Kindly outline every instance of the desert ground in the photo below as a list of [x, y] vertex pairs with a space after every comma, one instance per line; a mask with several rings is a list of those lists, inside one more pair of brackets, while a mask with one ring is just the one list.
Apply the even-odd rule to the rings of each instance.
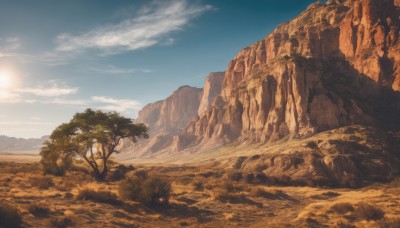
[[[114, 164], [109, 176], [114, 177], [117, 169], [123, 167], [128, 172], [98, 183], [83, 166], [77, 166], [63, 177], [43, 175], [38, 162], [21, 163], [1, 161], [0, 166], [0, 203], [16, 208], [22, 219], [22, 227], [400, 227], [400, 179], [389, 183], [376, 183], [359, 189], [298, 186], [285, 186], [250, 183], [244, 178], [236, 178], [231, 171], [213, 168], [216, 164], [204, 164], [200, 166], [167, 165], [163, 166], [125, 165]], [[144, 170], [167, 179], [172, 183], [172, 190], [168, 206], [149, 207], [131, 200], [122, 200], [119, 195], [118, 186], [125, 177]], [[78, 198], [79, 192], [84, 189], [115, 193], [115, 199], [103, 202]]]

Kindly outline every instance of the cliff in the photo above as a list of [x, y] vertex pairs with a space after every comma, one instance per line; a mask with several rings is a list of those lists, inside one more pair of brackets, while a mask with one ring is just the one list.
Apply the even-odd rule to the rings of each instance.
[[[314, 3], [298, 16], [289, 22], [280, 25], [267, 37], [241, 50], [228, 65], [221, 84], [207, 82], [194, 119], [183, 129], [172, 135], [171, 143], [163, 144], [147, 158], [153, 161], [183, 162], [220, 161], [223, 168], [231, 168], [249, 175], [265, 176], [281, 183], [291, 179], [292, 183], [303, 184], [309, 180], [322, 185], [329, 183], [344, 186], [356, 186], [364, 181], [389, 180], [399, 172], [400, 162], [399, 146], [400, 140], [399, 134], [392, 133], [400, 130], [400, 48], [399, 43], [400, 15], [399, 0], [328, 0], [326, 4]], [[212, 92], [213, 83], [217, 86], [217, 92]], [[213, 93], [214, 99], [203, 97]]]
[[187, 132], [208, 141], [229, 143], [238, 139], [255, 142], [281, 139], [286, 136], [297, 137], [305, 137], [322, 131], [353, 124], [384, 125], [394, 120], [398, 129], [400, 124], [394, 115], [380, 115], [389, 109], [391, 113], [398, 113], [398, 94], [389, 89], [399, 90], [400, 69], [399, 54], [399, 10], [394, 5], [393, 0], [349, 0], [347, 1], [329, 1], [325, 4], [314, 3], [303, 13], [288, 23], [281, 25], [264, 39], [240, 51], [228, 65], [222, 88], [222, 96], [218, 104], [211, 107], [209, 112], [205, 113], [189, 125]]

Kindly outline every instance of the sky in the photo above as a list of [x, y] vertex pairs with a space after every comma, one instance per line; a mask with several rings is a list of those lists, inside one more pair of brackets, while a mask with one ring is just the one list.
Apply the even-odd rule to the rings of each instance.
[[125, 116], [135, 118], [139, 110], [146, 104], [165, 98], [183, 84], [202, 88], [205, 76], [210, 72], [224, 71], [238, 51], [268, 35], [278, 25], [295, 17], [315, 0], [125, 0], [34, 0], [0, 0], [0, 135], [27, 138], [36, 138], [49, 134], [58, 125], [71, 119], [74, 113], [90, 108], [119, 112]]

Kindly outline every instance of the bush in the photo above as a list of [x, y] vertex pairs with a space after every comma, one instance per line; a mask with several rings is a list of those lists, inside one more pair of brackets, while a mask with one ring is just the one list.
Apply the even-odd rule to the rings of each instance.
[[194, 190], [197, 191], [203, 191], [204, 189], [204, 185], [205, 181], [202, 179], [197, 179], [193, 181], [192, 184]]
[[379, 220], [383, 218], [385, 213], [381, 209], [367, 203], [361, 202], [363, 203], [359, 203], [357, 208], [356, 211], [357, 214], [360, 218], [368, 220]]
[[354, 207], [349, 203], [345, 202], [346, 203], [337, 203], [332, 206], [331, 205], [331, 210], [335, 211], [337, 213], [342, 214], [346, 214], [348, 212], [354, 211]]
[[0, 227], [5, 228], [17, 228], [21, 227], [22, 223], [22, 219], [20, 215], [18, 210], [14, 207], [2, 201], [0, 201]]
[[50, 222], [52, 226], [52, 227], [63, 228], [70, 227], [74, 226], [74, 224], [73, 220], [68, 217], [63, 217], [59, 218], [52, 218], [50, 221]]
[[400, 177], [397, 177], [391, 181], [390, 186], [398, 188], [400, 188]]
[[49, 188], [54, 186], [53, 180], [49, 177], [32, 177], [30, 180], [31, 186], [36, 187], [40, 189], [49, 189]]
[[224, 203], [238, 203], [245, 202], [247, 199], [244, 193], [234, 193], [228, 192], [225, 190], [219, 190], [221, 191], [216, 191], [214, 194], [214, 199]]
[[65, 175], [66, 171], [71, 167], [72, 163], [72, 159], [71, 155], [61, 153], [62, 150], [56, 147], [48, 141], [46, 141], [40, 151], [41, 159], [40, 163], [42, 166], [44, 173], [57, 176], [61, 176]]
[[81, 189], [76, 197], [76, 199], [81, 200], [89, 200], [94, 202], [110, 204], [117, 204], [120, 202], [117, 198], [117, 195], [109, 191], [97, 191], [89, 189], [83, 189], [82, 191]]
[[36, 217], [47, 217], [50, 213], [50, 209], [42, 206], [35, 205], [31, 205], [28, 207], [28, 211], [33, 215]]
[[135, 175], [120, 183], [119, 188], [119, 194], [121, 198], [126, 199], [135, 200], [143, 204], [148, 206], [167, 205], [169, 200], [171, 189], [171, 184], [166, 179], [141, 172], [139, 172]]
[[378, 222], [379, 227], [384, 228], [399, 228], [400, 226], [400, 217], [396, 218], [392, 218], [390, 219], [386, 218]]

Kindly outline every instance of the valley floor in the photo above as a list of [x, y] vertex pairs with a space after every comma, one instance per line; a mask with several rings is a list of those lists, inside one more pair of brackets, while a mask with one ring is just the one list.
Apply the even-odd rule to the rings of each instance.
[[[87, 174], [76, 170], [63, 177], [43, 176], [37, 163], [24, 164], [1, 162], [0, 167], [0, 201], [16, 207], [22, 216], [24, 227], [53, 227], [67, 225], [78, 227], [354, 227], [398, 227], [400, 220], [400, 187], [398, 181], [391, 184], [375, 184], [359, 189], [332, 189], [322, 188], [255, 185], [242, 182], [235, 182], [227, 183], [224, 179], [224, 171], [214, 170], [209, 167], [180, 166], [158, 167], [135, 167], [139, 169], [145, 169], [166, 177], [173, 181], [172, 186], [173, 191], [170, 201], [170, 205], [162, 208], [147, 208], [133, 201], [110, 204], [99, 203], [75, 199], [80, 189], [90, 189], [110, 191], [118, 194], [118, 181], [96, 182]], [[371, 212], [359, 210], [362, 206], [368, 204], [381, 213], [376, 217], [368, 217]], [[43, 213], [35, 213], [34, 206], [49, 209]]]

